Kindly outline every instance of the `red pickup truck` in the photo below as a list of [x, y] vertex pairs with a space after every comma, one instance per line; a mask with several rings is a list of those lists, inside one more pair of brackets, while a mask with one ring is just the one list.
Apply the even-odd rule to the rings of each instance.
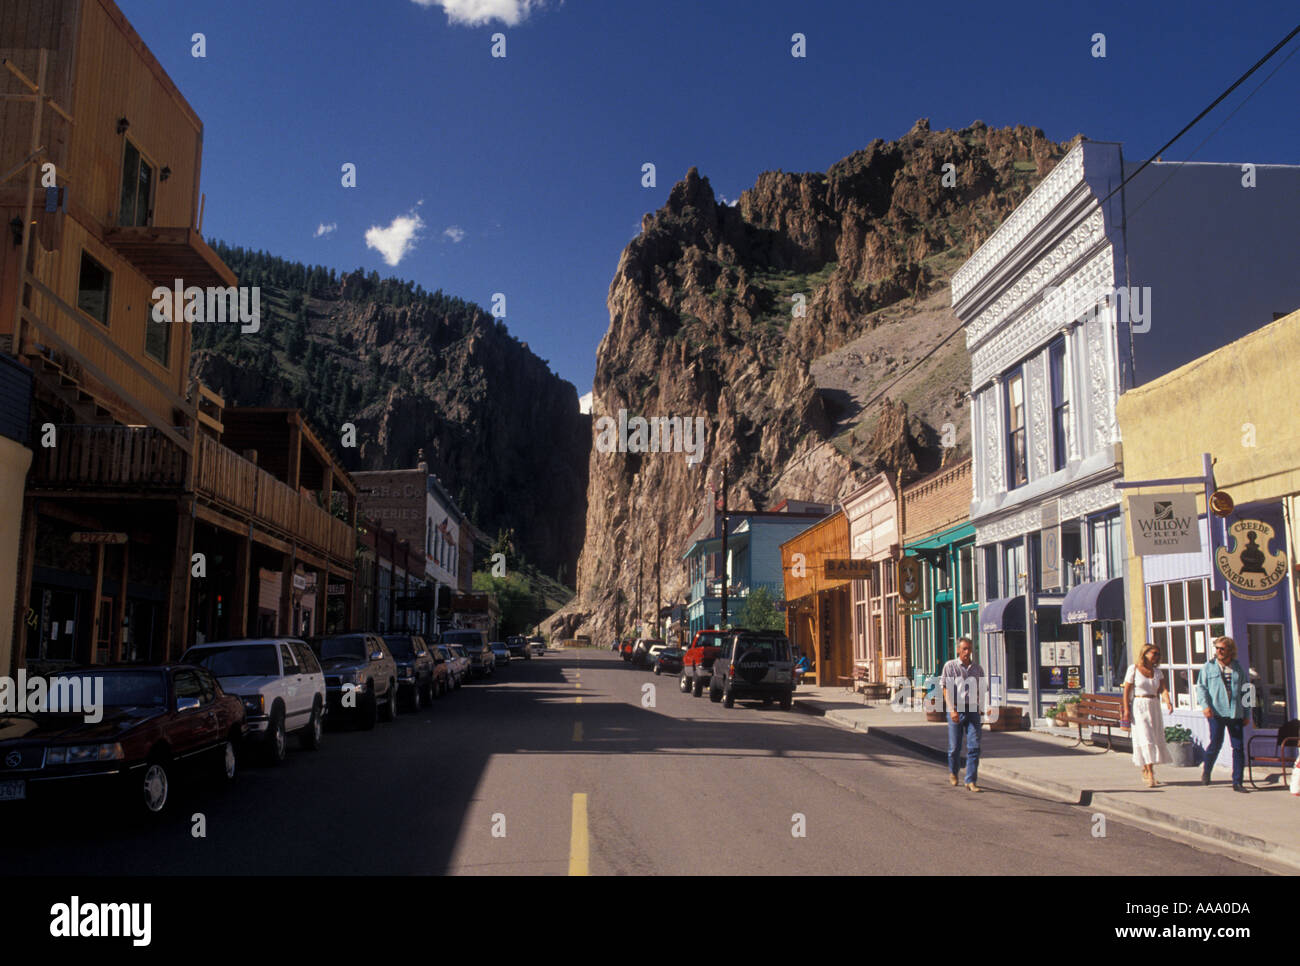
[[714, 662], [726, 637], [742, 628], [732, 628], [726, 631], [714, 628], [699, 630], [682, 658], [683, 668], [680, 679], [680, 689], [683, 693], [690, 692], [698, 698], [710, 684]]

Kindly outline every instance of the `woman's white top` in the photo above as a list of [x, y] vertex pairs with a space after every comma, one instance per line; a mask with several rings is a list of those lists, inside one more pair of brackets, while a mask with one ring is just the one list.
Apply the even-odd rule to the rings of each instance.
[[1155, 669], [1154, 673], [1150, 678], [1138, 671], [1136, 665], [1130, 665], [1126, 675], [1124, 683], [1133, 685], [1135, 696], [1154, 697], [1159, 695], [1163, 681], [1163, 673], [1159, 668]]

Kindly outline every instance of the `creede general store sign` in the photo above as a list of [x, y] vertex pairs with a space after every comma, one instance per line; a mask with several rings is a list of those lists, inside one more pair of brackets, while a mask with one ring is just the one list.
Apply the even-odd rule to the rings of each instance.
[[1270, 546], [1276, 534], [1271, 525], [1259, 520], [1241, 519], [1230, 525], [1228, 531], [1229, 547], [1219, 548], [1216, 553], [1216, 565], [1229, 584], [1232, 593], [1238, 597], [1257, 600], [1272, 597], [1287, 574], [1287, 557], [1284, 551], [1270, 552]]

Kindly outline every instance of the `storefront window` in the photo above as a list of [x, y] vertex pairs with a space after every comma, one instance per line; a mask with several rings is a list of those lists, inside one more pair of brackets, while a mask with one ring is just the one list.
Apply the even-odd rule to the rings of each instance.
[[985, 598], [987, 602], [1001, 597], [1000, 587], [997, 546], [987, 546], [983, 548], [984, 558], [984, 568]]
[[1120, 577], [1122, 572], [1123, 558], [1122, 524], [1118, 510], [1114, 510], [1103, 516], [1092, 518], [1090, 522], [1090, 539], [1092, 558], [1092, 581], [1098, 581]]
[[1196, 680], [1200, 669], [1210, 657], [1209, 641], [1225, 634], [1222, 593], [1209, 587], [1207, 578], [1148, 585], [1149, 641], [1160, 649], [1164, 668], [1170, 684], [1171, 697], [1176, 707], [1187, 710], [1198, 709], [1195, 693]]
[[972, 603], [976, 600], [975, 587], [974, 562], [974, 552], [975, 548], [971, 545], [967, 545], [960, 548], [959, 553], [960, 580], [959, 593], [959, 599], [962, 604]]
[[1028, 689], [1029, 683], [1029, 667], [1025, 636], [1024, 632], [1017, 631], [1004, 633], [1005, 643], [1007, 674], [1005, 685], [1008, 689]]

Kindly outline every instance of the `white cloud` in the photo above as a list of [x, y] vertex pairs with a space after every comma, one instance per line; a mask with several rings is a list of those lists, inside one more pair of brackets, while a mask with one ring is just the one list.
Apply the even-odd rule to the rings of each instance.
[[332, 223], [328, 224], [320, 223], [313, 237], [319, 237], [333, 233], [337, 228], [337, 223]]
[[444, 230], [442, 234], [444, 238], [448, 239], [454, 243], [460, 243], [466, 235], [465, 231], [457, 225], [451, 225]]
[[395, 266], [408, 254], [413, 250], [418, 234], [426, 226], [420, 216], [412, 211], [408, 214], [396, 216], [387, 227], [373, 226], [364, 234], [367, 247], [379, 251], [385, 261], [390, 267]]
[[590, 414], [592, 410], [593, 394], [591, 391], [579, 397], [579, 410], [581, 414]]
[[461, 26], [482, 26], [494, 20], [499, 20], [508, 26], [514, 26], [527, 17], [531, 10], [541, 6], [541, 0], [414, 0], [417, 4], [427, 7], [439, 6], [446, 13], [450, 24]]

